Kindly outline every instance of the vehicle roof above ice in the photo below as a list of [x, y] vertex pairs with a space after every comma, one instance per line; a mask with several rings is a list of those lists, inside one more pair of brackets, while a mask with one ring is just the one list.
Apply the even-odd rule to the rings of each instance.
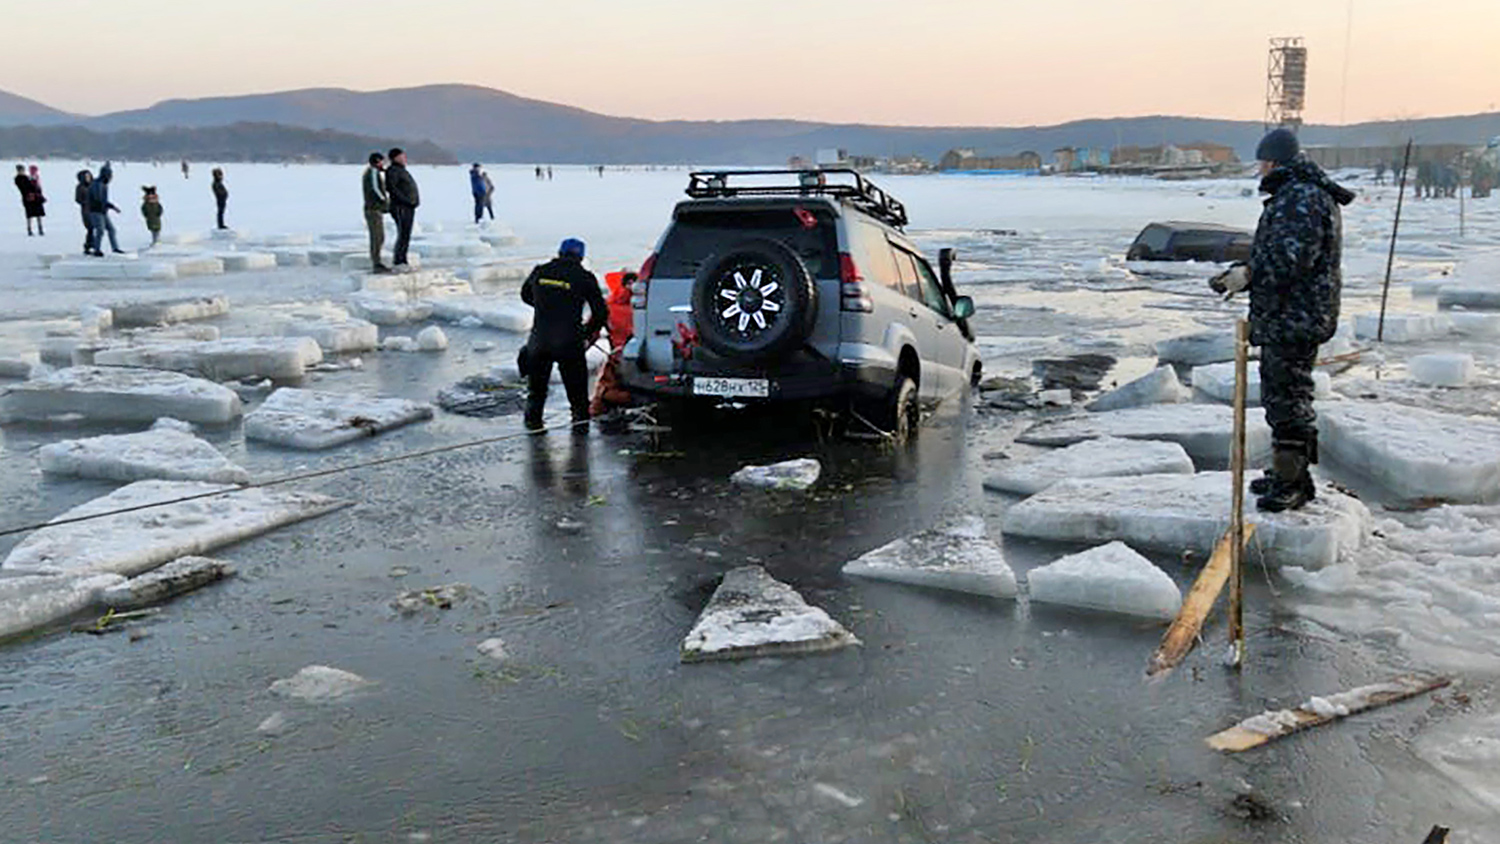
[[1162, 221], [1149, 224], [1149, 226], [1159, 226], [1175, 230], [1213, 231], [1218, 232], [1241, 234], [1248, 233], [1246, 229], [1238, 227], [1215, 223], [1184, 221]]
[[[897, 229], [907, 225], [907, 214], [903, 204], [855, 170], [846, 168], [823, 168], [795, 170], [741, 170], [701, 171], [691, 173], [686, 193], [695, 200], [725, 201], [726, 207], [739, 207], [747, 200], [756, 200], [765, 205], [780, 205], [785, 200], [820, 200], [829, 205], [850, 207]], [[683, 203], [689, 207], [702, 207], [710, 203]]]

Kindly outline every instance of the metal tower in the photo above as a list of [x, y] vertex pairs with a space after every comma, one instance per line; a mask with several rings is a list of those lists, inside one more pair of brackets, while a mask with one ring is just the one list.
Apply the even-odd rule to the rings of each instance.
[[1264, 122], [1265, 129], [1285, 127], [1295, 132], [1300, 129], [1306, 93], [1307, 50], [1301, 37], [1271, 38], [1268, 61], [1266, 107]]

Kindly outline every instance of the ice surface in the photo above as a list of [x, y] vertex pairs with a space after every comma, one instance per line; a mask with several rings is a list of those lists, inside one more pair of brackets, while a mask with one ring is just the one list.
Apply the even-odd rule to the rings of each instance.
[[[6, 558], [2, 568], [43, 573], [103, 572], [132, 575], [148, 571], [177, 558], [196, 555], [338, 509], [346, 504], [328, 496], [284, 490], [244, 489], [200, 482], [148, 480], [136, 482], [60, 514], [57, 521], [97, 516], [88, 520], [44, 527], [28, 535]], [[181, 502], [146, 506], [197, 495], [203, 497]], [[114, 512], [132, 507], [145, 507], [127, 512]]]
[[1468, 385], [1474, 377], [1475, 363], [1472, 355], [1464, 353], [1433, 353], [1414, 356], [1407, 360], [1408, 371], [1412, 379], [1425, 385], [1441, 387], [1463, 387]]
[[746, 566], [729, 571], [681, 645], [681, 659], [685, 662], [720, 660], [832, 650], [860, 643], [858, 639], [821, 609], [808, 605], [793, 588], [774, 579], [761, 566]]
[[234, 569], [226, 562], [206, 557], [189, 556], [177, 559], [158, 568], [107, 588], [100, 594], [99, 603], [115, 611], [128, 611], [158, 604], [233, 575]]
[[987, 537], [983, 520], [978, 515], [964, 515], [932, 529], [901, 538], [865, 554], [844, 565], [843, 574], [1004, 598], [1014, 598], [1018, 592], [1015, 575], [1007, 563], [1001, 548]]
[[764, 466], [751, 465], [743, 467], [731, 476], [730, 481], [740, 485], [758, 488], [794, 491], [804, 491], [815, 485], [821, 473], [821, 465], [818, 460], [811, 458], [801, 458]]
[[519, 333], [531, 330], [533, 310], [518, 299], [502, 299], [494, 297], [468, 296], [455, 296], [430, 300], [434, 317], [452, 322], [458, 322], [466, 317], [475, 317], [488, 327]]
[[231, 462], [209, 443], [177, 428], [159, 423], [150, 430], [134, 434], [101, 436], [78, 440], [66, 440], [42, 446], [39, 452], [41, 469], [44, 473], [127, 482], [156, 478], [170, 480], [192, 480], [219, 483], [247, 483], [250, 478], [247, 471]]
[[53, 263], [49, 269], [51, 277], [57, 279], [102, 280], [135, 279], [142, 280], [173, 280], [179, 276], [175, 264], [161, 261], [85, 260], [64, 260]]
[[418, 350], [418, 346], [416, 341], [413, 337], [398, 335], [392, 335], [383, 339], [380, 344], [380, 350], [384, 351], [407, 352], [413, 352]]
[[215, 341], [166, 343], [100, 350], [93, 356], [96, 365], [118, 367], [143, 367], [179, 372], [218, 381], [267, 378], [279, 381], [296, 381], [304, 378], [308, 366], [321, 362], [323, 354], [318, 342], [307, 336], [290, 337], [236, 338]]
[[373, 685], [370, 681], [354, 673], [331, 667], [319, 665], [311, 665], [299, 670], [294, 676], [273, 682], [268, 690], [273, 694], [312, 703], [330, 703], [345, 699]]
[[281, 325], [281, 333], [287, 337], [307, 337], [313, 339], [325, 354], [342, 354], [375, 350], [378, 344], [378, 329], [375, 323], [361, 319], [313, 318], [292, 317]]
[[1032, 601], [1064, 605], [1170, 621], [1174, 619], [1182, 604], [1181, 591], [1170, 576], [1122, 542], [1117, 541], [1065, 557], [1045, 566], [1033, 569], [1028, 574], [1028, 594]]
[[1487, 714], [1463, 718], [1445, 719], [1434, 727], [1422, 730], [1415, 739], [1414, 746], [1416, 755], [1493, 812], [1500, 812], [1500, 762], [1500, 715]]
[[[1235, 378], [1235, 364], [1231, 362], [1194, 367], [1191, 374], [1192, 388], [1206, 397], [1222, 403], [1232, 403]], [[1252, 361], [1247, 368], [1246, 401], [1248, 406], [1259, 406], [1261, 402], [1261, 384], [1259, 366]], [[1315, 399], [1326, 399], [1332, 396], [1332, 378], [1327, 372], [1314, 370], [1313, 375]]]
[[273, 393], [260, 407], [245, 417], [244, 428], [246, 438], [299, 449], [321, 449], [340, 445], [414, 422], [433, 418], [432, 405], [393, 398], [376, 398], [289, 388], [282, 388]]
[[1483, 285], [1455, 283], [1443, 286], [1438, 295], [1438, 306], [1443, 309], [1458, 307], [1479, 310], [1500, 310], [1500, 286], [1492, 284]]
[[273, 252], [278, 267], [304, 267], [312, 265], [308, 249], [294, 248], [276, 249]]
[[[1175, 404], [1089, 414], [1041, 422], [1027, 429], [1016, 440], [1021, 443], [1050, 446], [1063, 446], [1103, 437], [1175, 442], [1181, 445], [1199, 468], [1221, 468], [1228, 465], [1233, 431], [1232, 409], [1219, 405], [1195, 404]], [[1256, 415], [1248, 416], [1246, 427], [1246, 452], [1249, 465], [1259, 465], [1270, 453], [1270, 428]]]
[[1452, 502], [1488, 501], [1500, 494], [1500, 422], [1488, 417], [1464, 416], [1391, 403], [1344, 401], [1330, 403], [1319, 411], [1320, 446], [1324, 458], [1375, 480], [1404, 500], [1435, 499]]
[[1085, 440], [1066, 447], [1048, 452], [1032, 459], [1005, 464], [1004, 468], [984, 481], [984, 487], [993, 491], [1030, 495], [1040, 492], [1060, 481], [1073, 478], [1110, 477], [1170, 473], [1191, 475], [1194, 471], [1193, 463], [1182, 446], [1175, 442], [1121, 439], [1112, 437], [1103, 437], [1095, 440]]
[[112, 306], [115, 326], [120, 328], [135, 327], [144, 327], [209, 318], [226, 314], [229, 310], [229, 300], [222, 296], [210, 296], [150, 302], [119, 303]]
[[0, 578], [0, 640], [50, 626], [80, 613], [98, 604], [104, 589], [123, 582], [122, 576], [111, 574], [94, 574], [84, 576], [34, 575]]
[[[1011, 508], [1005, 516], [1005, 533], [1065, 542], [1125, 542], [1133, 547], [1178, 554], [1187, 549], [1207, 557], [1230, 522], [1230, 475], [1226, 471], [1195, 474], [1064, 480]], [[1319, 489], [1318, 498], [1299, 511], [1275, 514], [1255, 512], [1254, 497], [1247, 494], [1247, 520], [1257, 525], [1251, 554], [1274, 566], [1297, 566], [1314, 569], [1335, 564], [1345, 554], [1360, 548], [1368, 533], [1370, 518], [1368, 510], [1357, 500], [1327, 487]]]
[[1186, 400], [1188, 392], [1181, 384], [1172, 366], [1160, 366], [1143, 376], [1099, 397], [1085, 407], [1090, 411], [1101, 412], [1134, 408], [1152, 405], [1177, 403]]
[[241, 415], [241, 401], [233, 391], [219, 384], [178, 373], [156, 370], [84, 367], [69, 367], [10, 387], [0, 394], [0, 421], [43, 420], [64, 414], [78, 414], [95, 421], [153, 421], [162, 417], [171, 417], [199, 424], [226, 424]]
[[1205, 331], [1156, 342], [1155, 347], [1159, 361], [1187, 366], [1197, 366], [1226, 361], [1233, 361], [1235, 357], [1235, 339], [1233, 333], [1221, 331]]
[[[1447, 332], [1447, 325], [1444, 319], [1436, 314], [1386, 313], [1383, 331], [1383, 341], [1391, 343], [1404, 343], [1425, 341], [1441, 336]], [[1355, 336], [1360, 339], [1375, 339], [1380, 328], [1380, 314], [1358, 314], [1355, 319]]]
[[420, 331], [415, 338], [418, 348], [422, 351], [443, 351], [448, 348], [449, 342], [445, 333], [438, 326], [428, 326]]
[[273, 269], [277, 268], [277, 260], [275, 254], [267, 252], [221, 252], [213, 255], [221, 261], [226, 272], [240, 272]]
[[424, 301], [418, 300], [401, 291], [362, 291], [350, 295], [348, 302], [350, 311], [357, 316], [378, 326], [391, 326], [424, 320], [432, 315], [432, 305]]

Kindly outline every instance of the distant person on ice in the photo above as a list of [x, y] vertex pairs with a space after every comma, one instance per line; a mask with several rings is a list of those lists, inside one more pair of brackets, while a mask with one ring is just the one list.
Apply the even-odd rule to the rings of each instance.
[[[559, 369], [569, 401], [574, 433], [587, 433], [590, 416], [586, 350], [606, 324], [608, 310], [596, 277], [582, 265], [586, 247], [581, 240], [569, 238], [561, 242], [557, 258], [535, 268], [523, 283], [521, 299], [535, 309], [534, 323], [526, 346], [525, 375], [529, 384], [524, 423], [528, 431], [537, 432], [543, 430], [543, 413], [554, 363]], [[586, 325], [580, 323], [584, 304], [589, 306], [590, 318]]]
[[46, 198], [42, 195], [39, 179], [28, 175], [24, 165], [16, 164], [15, 183], [20, 194], [27, 223], [27, 236], [33, 236], [33, 218], [36, 222], [36, 235], [44, 235], [42, 220], [45, 215], [44, 204]]
[[86, 255], [92, 253], [93, 233], [93, 225], [89, 209], [89, 190], [92, 179], [92, 174], [87, 168], [76, 173], [77, 183], [75, 190], [75, 202], [78, 206], [83, 225], [85, 237], [83, 250]]
[[96, 178], [89, 184], [87, 205], [91, 224], [90, 247], [89, 252], [97, 257], [103, 257], [102, 246], [103, 238], [107, 232], [113, 253], [123, 254], [123, 250], [119, 248], [115, 227], [109, 217], [109, 211], [119, 212], [119, 208], [110, 202], [109, 193], [109, 185], [112, 180], [112, 165], [106, 161]]
[[184, 158], [181, 163], [181, 171], [184, 179], [188, 179], [190, 174], [190, 163]]
[[495, 217], [493, 209], [493, 198], [495, 190], [495, 186], [491, 178], [486, 171], [481, 170], [481, 177], [484, 184], [485, 191], [484, 196], [484, 207], [492, 222]]
[[221, 168], [213, 168], [212, 173], [212, 192], [215, 198], [217, 209], [217, 229], [224, 230], [228, 228], [225, 222], [225, 214], [229, 193], [224, 182], [224, 174]]
[[398, 232], [393, 251], [394, 269], [399, 272], [409, 271], [408, 251], [415, 220], [415, 213], [420, 201], [417, 183], [408, 171], [406, 154], [399, 148], [392, 148], [389, 154], [389, 164], [386, 176], [386, 186], [389, 199], [390, 213], [397, 225]]
[[141, 208], [141, 213], [151, 237], [151, 246], [155, 247], [158, 243], [162, 225], [163, 207], [160, 202], [155, 186], [142, 186], [143, 198]]
[[483, 217], [488, 192], [485, 183], [485, 179], [480, 164], [476, 162], [472, 166], [469, 174], [471, 185], [471, 192], [474, 202], [474, 221], [477, 225]]
[[1256, 150], [1262, 173], [1261, 191], [1267, 194], [1248, 265], [1236, 265], [1210, 282], [1216, 291], [1231, 293], [1250, 288], [1250, 343], [1261, 348], [1260, 368], [1262, 404], [1273, 438], [1273, 466], [1251, 485], [1260, 510], [1271, 512], [1299, 509], [1315, 497], [1315, 486], [1308, 467], [1318, 462], [1318, 432], [1315, 419], [1313, 371], [1319, 346], [1332, 338], [1338, 326], [1341, 290], [1341, 206], [1351, 203], [1355, 194], [1335, 183], [1312, 161], [1301, 155], [1299, 142], [1291, 131], [1277, 128], [1266, 135]]
[[386, 160], [380, 152], [372, 152], [369, 157], [369, 163], [362, 177], [363, 209], [369, 235], [369, 250], [372, 272], [383, 274], [391, 272], [391, 268], [382, 263], [381, 256], [385, 235], [384, 216], [391, 209], [384, 176]]

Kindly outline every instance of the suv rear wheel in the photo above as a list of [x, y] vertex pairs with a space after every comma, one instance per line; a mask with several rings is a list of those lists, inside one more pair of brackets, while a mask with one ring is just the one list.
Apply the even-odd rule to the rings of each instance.
[[897, 445], [905, 445], [915, 440], [920, 424], [920, 407], [918, 399], [918, 386], [912, 378], [906, 375], [901, 375], [890, 397], [883, 422]]
[[802, 259], [785, 244], [769, 239], [749, 239], [736, 244], [721, 255], [707, 259], [694, 280], [692, 300], [696, 326], [703, 344], [723, 357], [763, 361], [799, 348], [809, 335], [816, 318], [818, 303], [815, 283]]

